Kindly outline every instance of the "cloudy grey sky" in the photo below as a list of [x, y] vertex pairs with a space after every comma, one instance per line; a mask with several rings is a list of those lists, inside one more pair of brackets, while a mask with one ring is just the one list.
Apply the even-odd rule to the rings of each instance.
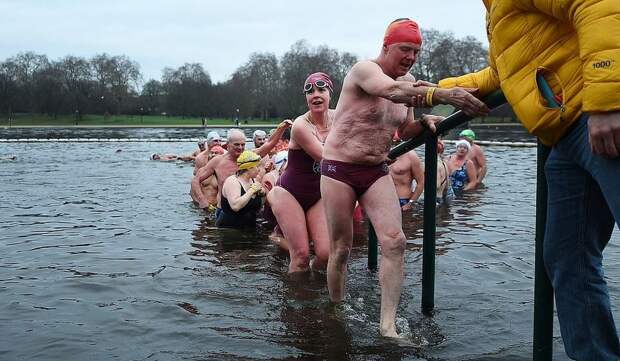
[[224, 81], [241, 65], [246, 62], [252, 52], [271, 52], [281, 57], [298, 39], [306, 39], [311, 46], [326, 45], [339, 50], [352, 52], [362, 58], [374, 57], [378, 53], [385, 28], [392, 19], [406, 16], [417, 21], [421, 27], [453, 32], [459, 37], [471, 34], [486, 44], [484, 7], [481, 0], [354, 0], [350, 1], [222, 0], [0, 0], [0, 61], [24, 51], [33, 51], [55, 60], [66, 55], [88, 57], [105, 52], [111, 55], [126, 55], [140, 64], [145, 79], [161, 79], [161, 70], [166, 66], [177, 67], [187, 62], [201, 62], [215, 82]]

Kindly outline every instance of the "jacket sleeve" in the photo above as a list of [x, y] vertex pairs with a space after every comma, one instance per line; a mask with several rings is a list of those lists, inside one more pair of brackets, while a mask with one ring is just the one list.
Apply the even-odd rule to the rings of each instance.
[[491, 66], [477, 72], [464, 75], [457, 77], [446, 78], [440, 81], [438, 85], [442, 88], [460, 87], [475, 88], [479, 88], [479, 95], [483, 97], [492, 92], [500, 87], [500, 82], [496, 71]]
[[527, 9], [536, 10], [571, 24], [576, 31], [579, 41], [579, 55], [583, 64], [582, 75], [584, 83], [583, 92], [583, 112], [603, 112], [620, 110], [620, 81], [620, 1], [616, 0], [517, 0], [519, 6]]

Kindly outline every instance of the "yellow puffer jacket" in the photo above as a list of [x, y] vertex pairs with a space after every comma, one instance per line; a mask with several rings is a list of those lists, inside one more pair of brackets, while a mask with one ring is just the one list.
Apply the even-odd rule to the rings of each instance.
[[[479, 88], [481, 95], [485, 95], [500, 87], [520, 120], [529, 131], [540, 138], [545, 145], [555, 144], [582, 112], [604, 112], [620, 110], [620, 0], [483, 0], [487, 9], [487, 30], [490, 44], [489, 53], [489, 67], [478, 72], [440, 81], [439, 87], [451, 87], [455, 86]], [[564, 102], [560, 108], [549, 108], [537, 87], [536, 76], [540, 71], [556, 94], [560, 95]]]

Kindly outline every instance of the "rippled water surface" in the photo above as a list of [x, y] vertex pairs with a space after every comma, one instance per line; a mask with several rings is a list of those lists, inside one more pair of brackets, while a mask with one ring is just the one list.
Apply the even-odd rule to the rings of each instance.
[[[17, 160], [0, 162], [0, 360], [212, 360], [262, 359], [339, 360], [531, 360], [533, 299], [535, 148], [485, 147], [490, 168], [485, 187], [438, 211], [438, 241], [435, 295], [436, 316], [429, 319], [420, 313], [422, 252], [421, 207], [404, 216], [404, 227], [408, 240], [405, 283], [398, 316], [398, 327], [408, 338], [399, 344], [378, 337], [379, 295], [378, 274], [366, 270], [366, 225], [359, 225], [351, 261], [346, 303], [335, 307], [329, 304], [324, 273], [316, 273], [294, 278], [287, 276], [287, 258], [268, 241], [266, 228], [252, 234], [214, 228], [213, 221], [191, 204], [188, 194], [192, 165], [147, 161], [152, 152], [190, 153], [192, 143], [0, 143], [0, 155], [17, 154]], [[606, 272], [616, 313], [619, 302], [620, 240], [617, 230], [606, 252]], [[556, 320], [554, 350], [555, 360], [565, 360]], [[430, 343], [422, 347], [414, 346], [424, 339]]]

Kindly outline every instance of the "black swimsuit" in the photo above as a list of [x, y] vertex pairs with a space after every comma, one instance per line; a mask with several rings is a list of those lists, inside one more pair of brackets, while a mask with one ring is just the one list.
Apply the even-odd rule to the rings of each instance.
[[[221, 198], [221, 211], [216, 221], [216, 226], [228, 228], [251, 228], [256, 226], [256, 222], [257, 214], [262, 205], [262, 201], [261, 197], [257, 196], [251, 199], [243, 208], [236, 212], [232, 209], [226, 197], [222, 195]], [[240, 182], [241, 192], [241, 197], [246, 193]]]

